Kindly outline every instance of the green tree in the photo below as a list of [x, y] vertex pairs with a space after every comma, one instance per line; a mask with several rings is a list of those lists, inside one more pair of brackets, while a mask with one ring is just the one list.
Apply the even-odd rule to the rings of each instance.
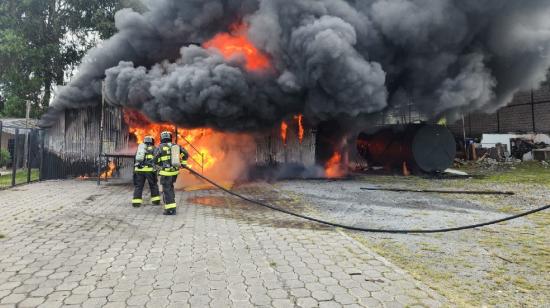
[[11, 157], [10, 152], [4, 149], [0, 149], [0, 167], [5, 167], [10, 164], [11, 160]]
[[140, 3], [135, 1], [113, 0], [1, 0], [0, 5], [0, 96], [4, 98], [2, 114], [6, 116], [22, 117], [25, 113], [25, 101], [32, 101], [32, 116], [39, 116], [47, 107], [51, 100], [53, 87], [66, 83], [66, 72], [78, 64], [87, 50], [97, 41], [93, 38], [105, 39], [114, 33], [114, 12], [123, 7], [136, 7]]

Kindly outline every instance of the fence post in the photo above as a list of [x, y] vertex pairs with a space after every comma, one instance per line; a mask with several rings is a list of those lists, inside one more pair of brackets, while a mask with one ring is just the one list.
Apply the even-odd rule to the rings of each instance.
[[469, 160], [469, 156], [468, 147], [466, 139], [466, 135], [465, 120], [464, 114], [461, 115], [462, 120], [463, 136], [463, 140], [464, 152], [466, 160]]
[[500, 123], [500, 110], [497, 110], [496, 117], [497, 115], [497, 133], [500, 133], [501, 132]]
[[43, 181], [44, 177], [44, 170], [43, 165], [44, 167], [45, 148], [45, 131], [39, 131], [41, 132], [40, 136], [40, 144], [41, 142], [40, 149], [40, 154], [39, 173], [39, 181]]
[[27, 146], [26, 144], [27, 150], [27, 160], [26, 158], [27, 164], [27, 183], [30, 183], [31, 181], [31, 166], [32, 168], [31, 161], [31, 142], [33, 131], [34, 130], [28, 130], [27, 133]]
[[535, 90], [531, 89], [531, 105], [532, 121], [532, 125], [533, 133], [536, 133], [535, 113], [534, 104], [534, 91]]
[[0, 121], [0, 149], [2, 149], [2, 143], [3, 127], [3, 123], [4, 122]]
[[16, 181], [17, 165], [18, 161], [17, 163], [18, 155], [17, 156], [18, 149], [19, 129], [17, 128], [15, 129], [14, 148], [12, 162], [12, 187], [16, 185]]

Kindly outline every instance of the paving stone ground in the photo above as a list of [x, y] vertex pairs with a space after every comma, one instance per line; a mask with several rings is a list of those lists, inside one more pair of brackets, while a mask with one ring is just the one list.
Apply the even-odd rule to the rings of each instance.
[[[438, 307], [446, 305], [446, 300], [379, 256], [338, 230], [308, 223], [279, 213], [249, 205], [215, 191], [179, 192], [177, 198], [180, 206], [176, 217], [163, 216], [161, 208], [151, 206], [135, 209], [130, 207], [131, 187], [124, 185], [96, 186], [94, 182], [72, 181], [51, 181], [0, 191], [0, 247], [0, 307], [285, 307]], [[259, 198], [263, 195], [261, 185], [242, 190]]]

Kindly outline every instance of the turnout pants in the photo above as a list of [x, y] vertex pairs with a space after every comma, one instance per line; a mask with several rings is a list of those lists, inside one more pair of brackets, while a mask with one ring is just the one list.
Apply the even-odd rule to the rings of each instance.
[[134, 172], [133, 178], [134, 188], [134, 193], [133, 197], [132, 204], [136, 205], [140, 205], [144, 202], [142, 198], [144, 187], [146, 182], [150, 183], [149, 184], [151, 195], [151, 201], [154, 203], [160, 203], [160, 196], [158, 184], [157, 176], [155, 172]]
[[177, 208], [176, 207], [175, 194], [174, 183], [175, 183], [177, 179], [177, 175], [173, 176], [161, 176], [161, 177], [160, 181], [163, 189], [163, 196], [165, 207], [166, 210], [173, 209]]

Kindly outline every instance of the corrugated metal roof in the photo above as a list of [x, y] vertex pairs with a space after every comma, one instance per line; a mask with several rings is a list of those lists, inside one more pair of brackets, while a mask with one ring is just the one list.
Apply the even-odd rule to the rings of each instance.
[[27, 127], [27, 120], [24, 118], [0, 118], [0, 122], [2, 122], [2, 131], [5, 133], [11, 134], [15, 134], [15, 129], [17, 128], [21, 129], [20, 130], [22, 134], [27, 128], [32, 129], [38, 128], [37, 123], [38, 125], [38, 119], [29, 119]]

